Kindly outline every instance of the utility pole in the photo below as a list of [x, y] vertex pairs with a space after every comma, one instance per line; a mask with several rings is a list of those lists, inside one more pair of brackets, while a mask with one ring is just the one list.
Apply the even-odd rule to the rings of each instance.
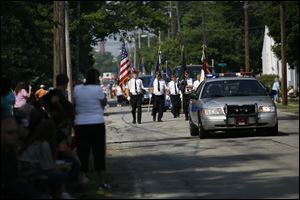
[[282, 73], [282, 96], [283, 100], [282, 104], [284, 105], [288, 105], [287, 94], [287, 74], [286, 63], [285, 52], [286, 48], [285, 35], [285, 3], [284, 1], [280, 1], [280, 15], [281, 33], [281, 55]]
[[177, 22], [177, 31], [180, 35], [181, 31], [180, 16], [179, 11], [179, 3], [180, 2], [176, 1], [176, 8]]
[[246, 72], [250, 72], [249, 59], [249, 45], [248, 41], [249, 43], [248, 34], [248, 1], [244, 1], [244, 35], [245, 39], [244, 37], [245, 43], [245, 70]]
[[58, 74], [65, 73], [65, 47], [64, 20], [64, 13], [65, 15], [64, 1], [53, 1], [53, 16], [54, 25], [53, 30], [54, 28], [53, 49], [53, 86], [56, 87], [56, 77]]
[[170, 15], [169, 13], [170, 20], [171, 30], [171, 37], [173, 40], [174, 36], [174, 26], [172, 16], [172, 1], [169, 1], [169, 11]]
[[65, 1], [65, 33], [66, 51], [66, 57], [67, 71], [67, 75], [69, 79], [67, 90], [68, 90], [68, 99], [71, 103], [72, 101], [72, 86], [73, 82], [72, 77], [72, 71], [71, 60], [70, 49], [69, 32], [69, 23], [68, 18], [69, 18], [68, 14], [69, 4], [68, 6], [68, 1]]
[[[78, 26], [76, 33], [76, 47], [77, 45], [76, 52], [76, 76], [75, 78], [77, 82], [79, 79], [80, 57], [80, 29]], [[80, 1], [77, 1], [77, 20], [80, 21], [81, 16]]]
[[138, 48], [141, 49], [141, 31], [139, 28], [138, 33]]

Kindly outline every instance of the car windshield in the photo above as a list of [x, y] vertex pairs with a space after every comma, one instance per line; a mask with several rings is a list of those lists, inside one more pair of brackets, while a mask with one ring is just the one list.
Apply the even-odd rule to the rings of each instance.
[[266, 91], [258, 81], [254, 80], [224, 80], [222, 81], [217, 81], [206, 83], [202, 93], [201, 99], [202, 98], [224, 97], [233, 96], [267, 96], [267, 95]]

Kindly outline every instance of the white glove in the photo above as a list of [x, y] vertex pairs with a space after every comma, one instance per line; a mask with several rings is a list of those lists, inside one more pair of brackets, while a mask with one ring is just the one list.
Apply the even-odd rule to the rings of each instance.
[[127, 100], [130, 101], [130, 96], [129, 97], [128, 95]]

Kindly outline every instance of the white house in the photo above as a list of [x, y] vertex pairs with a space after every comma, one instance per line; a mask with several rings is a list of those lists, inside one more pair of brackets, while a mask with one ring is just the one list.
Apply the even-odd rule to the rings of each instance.
[[[264, 37], [262, 53], [262, 74], [271, 74], [278, 75], [281, 79], [282, 77], [282, 73], [281, 60], [278, 59], [275, 54], [272, 50], [272, 47], [275, 43], [272, 37], [269, 36], [269, 30], [267, 26], [265, 26], [265, 30]], [[296, 68], [294, 69], [290, 69], [290, 67], [287, 62], [287, 86], [291, 86], [291, 84], [294, 88], [298, 88], [298, 73]]]

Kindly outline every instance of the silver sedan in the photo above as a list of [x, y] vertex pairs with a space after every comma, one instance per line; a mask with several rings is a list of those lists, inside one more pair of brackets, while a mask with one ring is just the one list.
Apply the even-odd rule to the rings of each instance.
[[199, 135], [201, 139], [205, 137], [212, 131], [221, 131], [243, 129], [253, 129], [273, 134], [278, 134], [278, 123], [276, 106], [262, 84], [256, 78], [229, 77], [231, 78], [224, 78], [208, 79], [202, 82], [197, 89], [191, 96], [189, 111], [190, 117], [189, 121], [190, 129], [190, 134], [193, 136]]

